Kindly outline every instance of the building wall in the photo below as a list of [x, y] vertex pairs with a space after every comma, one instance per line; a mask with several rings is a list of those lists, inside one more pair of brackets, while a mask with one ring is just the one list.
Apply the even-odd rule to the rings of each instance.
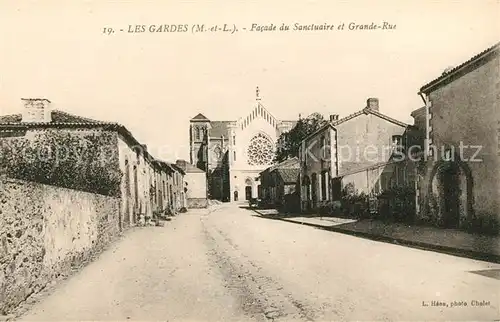
[[152, 172], [152, 167], [146, 160], [144, 156], [140, 151], [141, 147], [135, 147], [126, 142], [123, 138], [119, 137], [118, 141], [119, 159], [120, 168], [123, 173], [121, 191], [122, 200], [121, 207], [121, 211], [123, 218], [124, 225], [135, 225], [141, 215], [152, 216], [152, 210], [150, 196], [151, 181], [153, 176]]
[[[499, 73], [500, 59], [497, 55], [494, 59], [456, 80], [430, 93], [429, 98], [431, 103], [430, 112], [430, 137], [440, 156], [445, 147], [453, 146], [456, 152], [460, 151], [460, 144], [464, 145], [463, 155], [471, 171], [473, 182], [473, 203], [474, 211], [477, 216], [493, 217], [498, 218], [500, 211], [500, 176], [499, 139], [498, 135], [500, 126], [500, 80]], [[425, 179], [429, 185], [430, 176]], [[475, 159], [482, 161], [471, 160], [475, 153]]]
[[414, 119], [414, 124], [417, 128], [425, 133], [426, 127], [426, 107], [424, 106], [412, 112], [412, 116]]
[[[253, 181], [249, 184], [252, 188], [252, 197], [257, 199], [259, 183], [255, 179], [259, 173], [271, 165], [248, 165], [248, 147], [253, 137], [259, 133], [264, 134], [273, 146], [281, 133], [291, 129], [291, 122], [282, 122], [273, 117], [261, 104], [257, 103], [251, 112], [237, 121], [226, 123], [227, 130], [224, 134], [224, 141], [210, 132], [210, 122], [191, 121], [190, 128], [191, 163], [201, 169], [207, 172], [209, 197], [230, 201], [234, 201], [236, 191], [239, 201], [245, 200], [245, 187], [248, 186], [247, 181]], [[210, 139], [206, 142], [195, 139], [196, 128], [207, 126]], [[214, 160], [213, 155], [214, 150], [217, 146], [222, 147], [223, 160]], [[203, 155], [208, 164], [199, 161]], [[223, 182], [223, 189], [220, 189], [220, 182]], [[223, 196], [220, 196], [220, 191], [223, 191]]]
[[0, 239], [0, 311], [7, 313], [32, 293], [37, 293], [58, 276], [70, 274], [72, 265], [78, 265], [89, 259], [91, 255], [103, 249], [119, 232], [119, 199], [80, 191], [18, 180], [4, 179], [0, 181]]
[[184, 186], [184, 176], [180, 172], [174, 171], [170, 176], [169, 181], [171, 185], [172, 189], [172, 197], [173, 207], [175, 211], [179, 211], [181, 208], [186, 207], [185, 201]]
[[245, 200], [245, 187], [248, 186], [247, 181], [251, 182], [252, 192], [252, 198], [257, 198], [258, 194], [258, 182], [254, 181], [261, 171], [265, 170], [271, 164], [265, 165], [249, 165], [248, 148], [253, 137], [259, 133], [262, 133], [269, 138], [270, 142], [274, 145], [278, 136], [277, 129], [266, 120], [261, 117], [257, 117], [242, 129], [239, 127], [234, 128], [234, 133], [236, 140], [236, 145], [232, 145], [229, 154], [229, 178], [230, 184], [231, 200], [234, 201], [234, 192], [238, 191], [238, 201]]
[[368, 196], [376, 196], [383, 192], [395, 187], [415, 187], [415, 172], [417, 168], [417, 163], [407, 160], [406, 161], [385, 163], [358, 170], [344, 175], [341, 182], [343, 188], [344, 188], [351, 183], [358, 193], [362, 193]]
[[[334, 129], [327, 127], [326, 128], [307, 140], [303, 142], [300, 153], [301, 174], [299, 179], [301, 190], [300, 195], [302, 208], [306, 208], [305, 203], [307, 202], [311, 203], [310, 207], [315, 208], [325, 206], [332, 198], [330, 181], [332, 177], [336, 175], [337, 171], [336, 142], [336, 133]], [[316, 176], [316, 180], [312, 179]]]
[[392, 135], [404, 135], [406, 128], [383, 119], [372, 114], [363, 114], [336, 126], [337, 130], [337, 145], [339, 164], [339, 176], [349, 172], [364, 168], [379, 163], [386, 162], [391, 158]]
[[187, 194], [186, 196], [188, 205], [186, 206], [189, 208], [202, 208], [207, 207], [206, 184], [206, 177], [205, 173], [186, 173], [184, 179], [187, 184]]

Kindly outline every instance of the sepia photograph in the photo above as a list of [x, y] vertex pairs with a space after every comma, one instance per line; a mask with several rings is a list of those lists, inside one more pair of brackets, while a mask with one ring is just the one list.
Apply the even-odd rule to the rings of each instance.
[[176, 0], [124, 1], [0, 0], [0, 321], [245, 321], [500, 321], [500, 0], [304, 0], [284, 1]]

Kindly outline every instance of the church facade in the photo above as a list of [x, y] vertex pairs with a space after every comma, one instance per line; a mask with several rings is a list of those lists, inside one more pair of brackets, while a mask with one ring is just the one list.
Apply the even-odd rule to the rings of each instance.
[[295, 121], [287, 121], [279, 120], [270, 113], [263, 105], [257, 88], [257, 97], [253, 107], [249, 113], [234, 121], [213, 121], [200, 113], [190, 120], [190, 162], [207, 173], [207, 192], [209, 198], [229, 202], [248, 200], [259, 196], [260, 187], [258, 179], [259, 173], [274, 164], [274, 159], [276, 147], [276, 142], [281, 133], [288, 131], [295, 125]]

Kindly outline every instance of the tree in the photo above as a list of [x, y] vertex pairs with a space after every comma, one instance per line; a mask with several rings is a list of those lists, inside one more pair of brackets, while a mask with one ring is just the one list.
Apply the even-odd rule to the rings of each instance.
[[295, 126], [290, 131], [282, 133], [278, 139], [277, 145], [278, 147], [276, 152], [275, 161], [277, 162], [281, 162], [289, 158], [298, 157], [299, 150], [301, 141], [311, 134], [313, 133], [323, 126], [327, 124], [322, 115], [318, 113], [313, 113], [306, 118], [299, 119]]

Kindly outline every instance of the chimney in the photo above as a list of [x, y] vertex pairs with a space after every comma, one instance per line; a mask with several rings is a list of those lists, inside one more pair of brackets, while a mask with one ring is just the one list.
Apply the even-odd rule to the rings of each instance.
[[26, 99], [22, 98], [24, 109], [22, 115], [22, 122], [29, 122], [33, 123], [40, 122], [51, 122], [51, 116], [50, 101], [46, 99], [36, 98], [30, 98]]
[[368, 98], [367, 103], [367, 108], [372, 110], [377, 111], [379, 110], [379, 99], [377, 98]]
[[337, 114], [333, 114], [331, 115], [330, 116], [330, 122], [333, 122], [338, 120], [339, 115]]

